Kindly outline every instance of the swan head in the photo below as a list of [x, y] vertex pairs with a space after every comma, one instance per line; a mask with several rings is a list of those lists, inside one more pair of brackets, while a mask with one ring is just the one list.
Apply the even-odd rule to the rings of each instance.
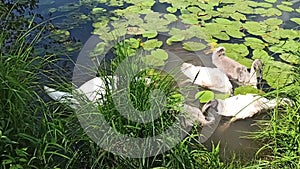
[[263, 64], [262, 60], [258, 59], [255, 59], [252, 64], [252, 68], [253, 68], [256, 74], [257, 78], [262, 78], [263, 74], [262, 72], [264, 64]]
[[208, 113], [208, 111], [214, 110], [212, 111], [217, 112], [218, 112], [219, 102], [215, 99], [213, 100], [212, 100], [208, 102], [202, 107], [201, 111], [204, 113], [204, 112]]
[[214, 58], [218, 58], [225, 55], [225, 48], [223, 47], [220, 47], [216, 48], [213, 52], [212, 57]]

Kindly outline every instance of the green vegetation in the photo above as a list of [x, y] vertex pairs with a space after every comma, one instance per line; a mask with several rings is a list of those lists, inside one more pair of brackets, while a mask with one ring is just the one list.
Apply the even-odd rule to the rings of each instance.
[[[167, 0], [159, 0], [170, 5], [167, 9], [168, 14], [160, 14], [150, 10], [155, 1], [148, 1], [130, 0], [125, 3], [131, 4], [127, 8], [115, 10], [116, 16], [109, 16], [105, 8], [95, 7], [92, 3], [105, 3], [110, 6], [123, 6], [124, 1], [106, 1], [82, 0], [81, 4], [91, 10], [91, 15], [78, 12], [79, 4], [67, 4], [58, 8], [49, 8], [50, 13], [72, 11], [71, 17], [64, 21], [69, 26], [61, 25], [61, 29], [54, 28], [35, 23], [33, 18], [9, 14], [20, 6], [21, 12], [27, 7], [34, 7], [35, 1], [30, 1], [29, 5], [21, 1], [11, 8], [0, 3], [0, 21], [1, 25], [0, 42], [0, 168], [6, 169], [27, 168], [149, 168], [157, 169], [176, 168], [298, 168], [300, 164], [300, 107], [299, 30], [292, 30], [278, 27], [284, 23], [276, 17], [285, 12], [295, 11], [288, 0], [276, 5], [273, 0], [266, 0], [262, 2], [234, 0], [206, 0], [200, 3], [193, 1], [186, 2]], [[117, 58], [112, 61], [111, 71], [115, 71], [119, 64], [127, 58], [140, 56], [139, 49], [146, 49], [149, 53], [141, 59], [141, 63], [153, 66], [160, 66], [164, 65], [169, 56], [162, 46], [182, 42], [182, 48], [191, 51], [201, 51], [211, 44], [217, 44], [226, 47], [228, 55], [243, 64], [250, 67], [252, 59], [260, 58], [265, 62], [264, 79], [276, 90], [266, 94], [276, 97], [290, 97], [294, 102], [293, 106], [279, 107], [266, 113], [269, 120], [258, 120], [257, 125], [261, 128], [257, 132], [249, 133], [249, 137], [260, 141], [265, 144], [257, 151], [256, 159], [250, 159], [246, 162], [242, 162], [237, 159], [227, 162], [222, 161], [219, 153], [220, 149], [219, 144], [210, 151], [199, 141], [200, 134], [198, 130], [201, 126], [195, 125], [185, 138], [170, 150], [152, 157], [134, 158], [114, 154], [98, 146], [89, 136], [78, 119], [78, 115], [66, 105], [59, 104], [53, 101], [45, 102], [45, 94], [42, 89], [42, 77], [56, 74], [46, 69], [50, 65], [55, 65], [57, 56], [66, 55], [79, 49], [82, 44], [70, 41], [70, 30], [89, 21], [93, 22], [93, 33], [100, 36], [104, 41], [97, 45], [91, 56], [102, 55], [107, 43], [127, 34], [136, 35], [143, 39], [131, 38], [123, 41], [114, 47], [114, 52]], [[137, 123], [123, 117], [114, 106], [114, 96], [119, 95], [121, 91], [112, 91], [106, 88], [107, 94], [102, 105], [98, 104], [96, 115], [103, 115], [113, 129], [127, 135], [134, 137], [145, 137], [160, 134], [177, 120], [177, 115], [181, 110], [184, 99], [175, 85], [174, 78], [153, 69], [148, 69], [141, 72], [132, 79], [125, 76], [135, 71], [137, 67], [125, 67], [123, 72], [126, 85], [129, 80], [130, 91], [128, 97], [136, 109], [142, 111], [148, 110], [151, 106], [149, 98], [151, 91], [158, 89], [164, 92], [167, 103], [165, 109], [159, 110], [160, 117], [156, 120], [148, 123]], [[49, 37], [61, 47], [54, 55], [51, 49], [47, 50], [40, 46], [41, 41]], [[217, 96], [210, 91], [201, 91], [196, 96], [203, 103], [208, 101]], [[179, 19], [175, 16], [176, 10], [182, 14], [178, 17], [189, 26], [183, 29], [167, 27]], [[261, 91], [247, 86], [235, 89], [235, 94], [254, 93], [265, 94]], [[257, 22], [247, 20], [249, 14], [270, 17], [263, 21]], [[161, 41], [156, 38], [162, 32], [167, 33], [171, 36], [165, 41]], [[55, 87], [67, 90], [70, 84], [56, 82]], [[285, 63], [273, 60], [270, 51], [279, 56]], [[234, 38], [244, 41], [240, 43], [223, 42]], [[165, 100], [159, 97], [154, 104], [158, 105]], [[299, 24], [298, 18], [290, 18], [292, 22]], [[120, 16], [124, 16], [125, 22], [117, 20]], [[150, 83], [140, 79], [151, 78]], [[48, 77], [54, 81], [61, 77]], [[98, 72], [105, 77], [108, 72]], [[107, 79], [106, 86], [109, 84], [112, 79]], [[151, 23], [161, 23], [155, 26]], [[196, 42], [191, 39], [198, 38]], [[146, 16], [141, 19], [142, 14]], [[116, 21], [111, 23], [110, 19]], [[42, 36], [45, 32], [46, 37]], [[251, 59], [247, 58], [250, 54]]]

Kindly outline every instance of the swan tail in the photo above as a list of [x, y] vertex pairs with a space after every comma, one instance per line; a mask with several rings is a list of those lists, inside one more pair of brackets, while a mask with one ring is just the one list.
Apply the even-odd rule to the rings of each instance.
[[71, 108], [76, 109], [78, 108], [79, 104], [79, 103], [74, 97], [73, 99], [73, 95], [67, 92], [58, 91], [54, 89], [47, 86], [44, 86], [44, 89], [46, 93], [49, 97], [55, 101], [57, 101], [63, 104], [68, 104]]

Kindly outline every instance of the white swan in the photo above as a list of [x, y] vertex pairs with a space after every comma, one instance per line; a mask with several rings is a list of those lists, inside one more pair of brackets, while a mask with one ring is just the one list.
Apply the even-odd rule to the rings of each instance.
[[226, 100], [216, 99], [212, 100], [205, 104], [202, 108], [202, 112], [206, 112], [207, 111], [212, 113], [216, 113], [220, 115], [225, 116], [234, 117], [230, 120], [230, 124], [231, 123], [239, 119], [244, 119], [250, 117], [263, 110], [271, 109], [278, 105], [279, 104], [287, 104], [292, 105], [292, 103], [289, 99], [285, 98], [279, 100], [275, 99], [270, 100], [264, 97], [254, 94], [247, 94], [245, 95], [238, 95], [231, 97], [224, 99]]
[[[84, 94], [90, 102], [95, 102], [99, 100], [99, 103], [102, 103], [102, 100], [99, 99], [104, 95], [105, 95], [105, 84], [104, 80], [99, 77], [95, 77], [81, 85], [79, 88], [75, 89], [79, 94]], [[62, 103], [67, 103], [71, 108], [76, 109], [79, 107], [79, 101], [75, 99], [73, 95], [67, 92], [58, 91], [54, 89], [44, 85], [44, 89], [48, 96], [54, 100], [59, 102]], [[108, 76], [108, 78], [113, 78], [114, 82], [114, 86], [116, 89], [116, 83], [118, 79], [116, 76]], [[109, 83], [109, 88], [112, 89], [112, 87]]]
[[204, 67], [200, 66], [195, 66], [189, 63], [183, 63], [181, 67], [181, 71], [188, 77], [190, 81], [195, 82], [193, 83], [213, 90], [218, 91], [223, 93], [232, 94], [232, 85], [230, 82], [228, 77], [221, 71], [217, 68]]
[[250, 72], [248, 72], [247, 67], [230, 58], [226, 56], [225, 55], [225, 49], [224, 47], [220, 47], [215, 50], [214, 51], [212, 55], [212, 63], [223, 72], [231, 79], [232, 79], [236, 80], [244, 85], [251, 85], [254, 87], [258, 86], [257, 85], [257, 77], [261, 78], [262, 76], [263, 62], [259, 59], [254, 60], [251, 67]]

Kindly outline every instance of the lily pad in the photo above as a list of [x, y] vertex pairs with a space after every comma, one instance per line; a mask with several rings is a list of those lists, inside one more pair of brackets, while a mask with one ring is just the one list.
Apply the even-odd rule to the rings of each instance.
[[283, 21], [277, 18], [268, 18], [270, 19], [266, 19], [264, 22], [268, 25], [272, 26], [276, 26], [282, 24], [283, 22]]
[[176, 34], [178, 35], [173, 35], [173, 36], [167, 39], [166, 43], [169, 45], [173, 44], [171, 43], [174, 42], [179, 42], [183, 40], [185, 39], [183, 38], [185, 38], [183, 34]]
[[220, 33], [212, 34], [213, 38], [214, 37], [221, 40], [230, 40], [230, 37], [224, 32], [218, 32]]
[[300, 18], [291, 18], [290, 20], [298, 24], [299, 26], [300, 24]]
[[265, 50], [257, 49], [255, 50], [253, 50], [252, 55], [253, 53], [252, 59], [260, 59], [264, 62], [266, 62], [270, 60], [274, 60], [274, 57], [270, 56]]
[[213, 99], [214, 99], [214, 93], [212, 91], [204, 90], [206, 91], [202, 91], [198, 92], [195, 96], [195, 99], [199, 99], [200, 101], [200, 103], [206, 103]]
[[265, 48], [264, 42], [261, 40], [257, 38], [247, 37], [246, 36], [244, 44], [247, 46], [248, 46], [253, 49], [261, 49]]
[[295, 10], [291, 7], [285, 5], [279, 4], [281, 5], [277, 5], [277, 9], [278, 8], [283, 11], [290, 12], [294, 11]]
[[66, 30], [56, 30], [52, 31], [50, 35], [52, 39], [53, 39], [59, 42], [63, 42], [66, 41], [69, 37], [70, 36], [70, 32]]
[[262, 16], [266, 16], [270, 17], [271, 16], [281, 16], [282, 14], [282, 12], [278, 9], [274, 8], [270, 8], [266, 10], [264, 14], [262, 14]]
[[270, 3], [274, 3], [278, 0], [263, 0]]
[[161, 49], [156, 49], [158, 50], [151, 51], [151, 55], [158, 59], [164, 60], [168, 59], [168, 54], [165, 50]]
[[167, 11], [171, 13], [175, 13], [177, 10], [177, 8], [171, 7], [167, 7]]
[[198, 42], [184, 42], [183, 44], [183, 48], [189, 51], [198, 51], [202, 50], [206, 48], [206, 45], [203, 44]]
[[178, 17], [181, 18], [183, 23], [188, 24], [198, 24], [199, 21], [198, 20], [197, 14], [183, 14]]
[[299, 64], [300, 62], [300, 56], [295, 55], [291, 53], [284, 53], [279, 56], [279, 57], [285, 61], [293, 64]]
[[157, 36], [158, 35], [157, 31], [152, 31], [154, 30], [150, 31], [145, 31], [142, 36], [145, 37], [149, 38], [153, 38]]
[[293, 68], [292, 66], [281, 62], [275, 61], [270, 61], [266, 63], [265, 64], [263, 71], [263, 76], [270, 86], [274, 88], [280, 88], [285, 86], [293, 82], [292, 72]]
[[151, 55], [146, 55], [146, 56], [142, 58], [142, 60], [145, 64], [155, 66], [163, 66], [165, 64], [164, 60], [160, 59], [158, 59], [154, 57]]
[[231, 18], [238, 21], [243, 20], [243, 21], [248, 19], [246, 17], [245, 15], [238, 12], [237, 12], [229, 16], [231, 17]]
[[145, 42], [144, 41], [143, 48], [146, 50], [151, 50], [152, 49], [161, 47], [163, 43], [162, 41], [158, 41], [157, 39], [152, 39], [150, 40], [149, 40]]

